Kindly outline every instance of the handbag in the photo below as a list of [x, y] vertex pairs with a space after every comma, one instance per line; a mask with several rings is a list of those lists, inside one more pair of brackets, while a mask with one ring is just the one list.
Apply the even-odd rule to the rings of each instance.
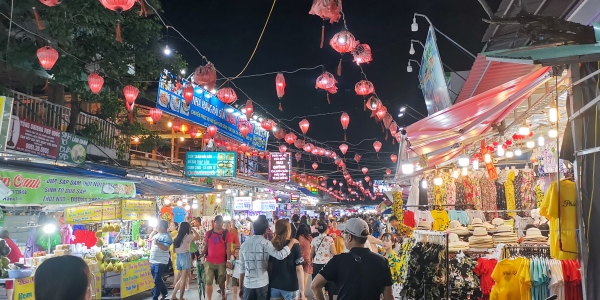
[[314, 258], [316, 257], [316, 254], [320, 247], [322, 243], [326, 237], [324, 237], [321, 241], [317, 247], [316, 249], [315, 247], [315, 251], [312, 256], [311, 258], [314, 262]]

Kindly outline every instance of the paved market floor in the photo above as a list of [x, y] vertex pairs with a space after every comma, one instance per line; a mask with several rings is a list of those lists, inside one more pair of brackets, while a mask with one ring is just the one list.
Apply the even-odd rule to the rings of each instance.
[[[197, 285], [193, 284], [190, 284], [190, 290], [183, 295], [186, 300], [200, 300], [198, 294]], [[126, 300], [151, 300], [152, 296], [150, 291], [149, 291], [131, 297]], [[216, 292], [217, 288], [215, 285], [215, 291], [213, 292], [213, 296], [211, 300], [221, 300], [220, 295]], [[308, 299], [313, 299], [312, 293], [309, 288], [306, 295]], [[232, 293], [234, 292], [231, 290], [227, 295], [227, 300], [233, 300]], [[169, 286], [174, 278], [170, 277], [167, 281], [167, 285]], [[311, 278], [309, 276], [309, 287], [311, 283]], [[171, 295], [172, 290], [169, 290], [169, 298]], [[239, 297], [236, 298], [239, 299]]]

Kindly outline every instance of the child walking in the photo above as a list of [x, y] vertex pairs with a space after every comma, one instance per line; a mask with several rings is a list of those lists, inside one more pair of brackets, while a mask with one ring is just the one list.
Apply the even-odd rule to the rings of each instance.
[[233, 254], [228, 262], [230, 262], [232, 266], [233, 269], [227, 269], [227, 274], [231, 276], [231, 282], [233, 290], [233, 300], [236, 300], [238, 296], [239, 279], [240, 275], [239, 257], [239, 253], [240, 247], [236, 244]]

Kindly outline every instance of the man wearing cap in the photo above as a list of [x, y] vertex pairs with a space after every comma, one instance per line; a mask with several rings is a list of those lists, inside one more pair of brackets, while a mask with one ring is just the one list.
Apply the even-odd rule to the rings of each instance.
[[338, 300], [380, 299], [382, 293], [385, 300], [393, 300], [391, 275], [387, 260], [383, 256], [371, 252], [369, 248], [365, 248], [365, 244], [369, 235], [369, 229], [367, 223], [363, 220], [354, 218], [347, 221], [343, 236], [345, 245], [349, 252], [334, 256], [325, 266], [313, 280], [311, 288], [317, 300], [325, 300], [323, 292], [323, 287], [327, 281], [334, 281], [338, 289]]

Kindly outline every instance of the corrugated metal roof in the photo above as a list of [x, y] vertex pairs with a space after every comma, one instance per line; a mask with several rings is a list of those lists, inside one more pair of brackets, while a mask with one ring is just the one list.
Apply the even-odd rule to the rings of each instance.
[[470, 72], [455, 103], [458, 103], [481, 93], [489, 90], [532, 72], [540, 68], [540, 65], [528, 65], [509, 63], [490, 61], [487, 60], [485, 56], [479, 55], [476, 59]]
[[488, 61], [493, 61], [493, 63], [500, 63], [497, 61], [507, 61], [511, 66], [519, 67], [511, 61], [520, 64], [528, 64], [551, 65], [566, 63], [578, 62], [583, 63], [588, 62], [597, 61], [600, 56], [600, 43], [595, 44], [573, 45], [548, 45], [532, 47], [526, 47], [515, 49], [510, 49], [486, 52], [479, 55], [485, 56]]

